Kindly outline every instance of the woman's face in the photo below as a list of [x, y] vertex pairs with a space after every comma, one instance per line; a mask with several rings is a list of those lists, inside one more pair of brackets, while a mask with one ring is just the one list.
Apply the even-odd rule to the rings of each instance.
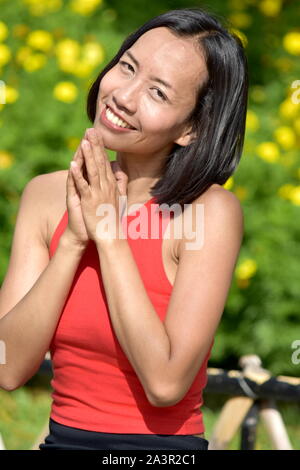
[[[183, 146], [188, 144], [192, 136], [187, 134], [190, 129], [184, 128], [183, 123], [196, 104], [196, 93], [198, 86], [204, 82], [206, 78], [207, 71], [204, 59], [198, 50], [196, 50], [191, 39], [182, 39], [173, 35], [168, 28], [160, 27], [146, 32], [137, 40], [129, 50], [125, 52], [118, 62], [102, 79], [99, 89], [94, 127], [100, 129], [106, 148], [127, 153], [149, 153], [158, 152], [163, 155], [169, 153], [175, 142]], [[127, 122], [137, 129], [127, 132], [118, 132], [107, 127], [100, 119], [100, 114], [107, 105], [111, 106]], [[169, 87], [155, 80], [156, 77], [168, 83]], [[134, 58], [139, 64], [135, 63]]]

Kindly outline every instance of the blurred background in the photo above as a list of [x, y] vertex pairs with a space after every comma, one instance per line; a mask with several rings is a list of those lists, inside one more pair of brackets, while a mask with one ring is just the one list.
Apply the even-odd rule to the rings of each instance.
[[[300, 2], [296, 0], [212, 0], [202, 1], [132, 0], [0, 0], [0, 218], [1, 222], [0, 279], [2, 284], [7, 269], [14, 227], [21, 194], [26, 183], [36, 175], [66, 169], [87, 127], [92, 127], [85, 110], [88, 89], [98, 74], [117, 52], [125, 36], [152, 17], [171, 9], [196, 6], [206, 8], [221, 19], [226, 18], [243, 41], [249, 63], [250, 82], [246, 137], [242, 159], [236, 173], [223, 185], [238, 197], [243, 207], [245, 220], [245, 235], [222, 320], [216, 335], [209, 366], [227, 369], [238, 369], [238, 358], [245, 354], [257, 354], [272, 375], [300, 376], [300, 359], [292, 360], [296, 340], [300, 340], [299, 316], [300, 296], [300, 72]], [[49, 417], [51, 401], [50, 377], [35, 376], [22, 388], [9, 392], [0, 389], [0, 432], [7, 449], [29, 449]], [[278, 403], [293, 447], [300, 449], [299, 403]], [[203, 409], [207, 439], [224, 401], [204, 393], [205, 405]], [[259, 424], [256, 449], [272, 449], [263, 426]], [[230, 444], [231, 449], [239, 449], [239, 441], [237, 436]], [[108, 150], [109, 158], [115, 159], [114, 152]], [[2, 102], [4, 86], [6, 101]]]

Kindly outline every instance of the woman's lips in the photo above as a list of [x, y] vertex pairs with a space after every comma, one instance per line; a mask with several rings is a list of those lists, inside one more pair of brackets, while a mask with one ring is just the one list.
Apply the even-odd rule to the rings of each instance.
[[105, 106], [100, 115], [100, 119], [103, 124], [107, 127], [113, 130], [121, 132], [126, 132], [135, 131], [136, 129], [127, 128], [123, 128], [119, 126], [108, 120], [106, 116], [106, 112], [107, 106]]

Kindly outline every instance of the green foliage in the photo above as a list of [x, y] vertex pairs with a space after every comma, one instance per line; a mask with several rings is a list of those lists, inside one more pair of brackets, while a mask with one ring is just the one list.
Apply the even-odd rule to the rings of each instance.
[[31, 448], [44, 425], [49, 419], [51, 404], [51, 391], [50, 387], [44, 388], [31, 388], [26, 386], [11, 392], [0, 390], [1, 409], [0, 407], [0, 432], [5, 446], [7, 450], [11, 450], [15, 449], [22, 450], [26, 450]]

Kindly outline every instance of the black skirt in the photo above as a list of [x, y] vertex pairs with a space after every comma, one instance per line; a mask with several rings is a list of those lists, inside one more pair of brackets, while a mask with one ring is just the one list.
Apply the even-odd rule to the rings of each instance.
[[49, 421], [49, 434], [45, 439], [44, 443], [39, 445], [40, 450], [62, 449], [63, 450], [208, 450], [209, 441], [203, 438], [192, 435], [174, 435], [152, 434], [127, 434], [95, 432], [76, 428], [64, 425], [57, 422], [50, 418]]

